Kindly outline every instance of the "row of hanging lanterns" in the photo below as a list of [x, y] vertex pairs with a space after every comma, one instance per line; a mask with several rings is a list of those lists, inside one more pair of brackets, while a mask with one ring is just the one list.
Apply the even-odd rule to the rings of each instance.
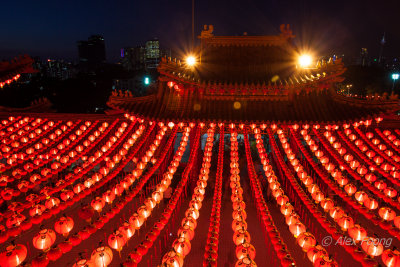
[[[214, 188], [213, 200], [212, 205], [209, 225], [206, 244], [203, 259], [203, 265], [210, 266], [217, 266], [218, 250], [219, 243], [220, 221], [221, 202], [222, 194], [223, 174], [224, 146], [224, 127], [220, 127], [218, 156], [217, 165], [216, 178]], [[215, 127], [215, 125], [210, 125], [211, 127]]]
[[[329, 266], [338, 266], [336, 262], [330, 257], [324, 247], [317, 245], [317, 242], [314, 236], [310, 233], [306, 231], [306, 226], [301, 222], [300, 217], [294, 210], [294, 207], [290, 204], [289, 199], [285, 194], [273, 171], [272, 166], [268, 165], [268, 161], [264, 161], [264, 166], [268, 168], [268, 172], [265, 173], [267, 177], [270, 188], [275, 192], [274, 197], [280, 207], [281, 212], [285, 217], [285, 221], [288, 226], [290, 231], [296, 239], [296, 242], [307, 255], [308, 259], [312, 262], [314, 266], [319, 266], [329, 264]], [[290, 157], [294, 154], [288, 146], [285, 150], [288, 158], [292, 158], [292, 162], [293, 167], [299, 166], [299, 163], [293, 161], [294, 157]], [[287, 144], [287, 140], [283, 140], [283, 131], [279, 136], [283, 144]], [[262, 144], [261, 136], [256, 135], [256, 139]], [[322, 193], [316, 188], [314, 188], [314, 195], [318, 192]], [[307, 180], [306, 175], [302, 179]], [[300, 173], [302, 169], [298, 169]]]
[[[342, 229], [347, 230], [349, 235], [357, 242], [360, 242], [361, 246], [365, 252], [369, 255], [374, 256], [380, 256], [383, 252], [383, 245], [375, 238], [371, 237], [367, 237], [367, 231], [358, 224], [352, 224], [349, 216], [346, 216], [343, 210], [336, 208], [332, 208], [334, 204], [332, 200], [328, 200], [332, 203], [330, 210], [330, 214], [336, 217], [335, 219], [340, 218], [338, 222], [341, 223]], [[356, 194], [356, 199], [359, 201], [363, 201], [364, 205], [370, 208], [375, 209], [377, 208], [377, 204], [376, 200], [370, 198], [364, 193], [358, 190]], [[379, 208], [379, 214], [382, 219], [386, 221], [394, 220], [395, 216], [395, 212], [390, 208], [386, 207]], [[346, 188], [345, 188], [348, 195], [352, 195], [355, 190], [351, 192]], [[341, 176], [340, 172], [337, 169], [335, 172], [340, 174], [336, 174], [334, 178]], [[328, 206], [326, 206], [327, 200], [324, 203], [323, 209], [327, 211]], [[334, 215], [341, 214], [337, 217]], [[345, 185], [347, 186], [351, 184]], [[400, 221], [400, 219], [396, 220]], [[348, 226], [352, 225], [352, 227]]]
[[[198, 181], [193, 193], [191, 201], [189, 203], [189, 208], [185, 211], [185, 216], [181, 223], [181, 226], [178, 230], [178, 235], [172, 245], [172, 249], [163, 256], [162, 263], [179, 267], [183, 266], [184, 259], [189, 253], [191, 249], [191, 244], [190, 242], [194, 237], [195, 226], [197, 225], [197, 220], [199, 216], [199, 211], [201, 208], [209, 175], [209, 171], [211, 164], [212, 149], [214, 137], [214, 129], [210, 128], [207, 132], [207, 138], [204, 150], [203, 162]], [[191, 221], [190, 225], [185, 223]]]
[[243, 192], [240, 182], [239, 155], [238, 149], [237, 134], [236, 130], [231, 128], [231, 135], [230, 139], [231, 143], [230, 162], [230, 185], [232, 193], [231, 198], [233, 210], [232, 216], [233, 220], [232, 224], [234, 228], [233, 240], [236, 247], [236, 266], [257, 266], [254, 260], [256, 255], [256, 251], [254, 247], [251, 243], [251, 237], [247, 229], [247, 224], [246, 222], [247, 214], [245, 210], [246, 206], [242, 196]]
[[[156, 187], [151, 197], [146, 198], [143, 205], [141, 205], [133, 215], [128, 220], [130, 225], [132, 229], [137, 230], [141, 228], [141, 227], [150, 215], [155, 206], [161, 201], [163, 197], [163, 193], [169, 186], [176, 170], [179, 165], [187, 144], [190, 129], [188, 126], [184, 131], [180, 145], [172, 161], [171, 166], [169, 166], [168, 170], [164, 175], [163, 179]], [[108, 237], [108, 243], [110, 247], [120, 252], [128, 240], [128, 238], [125, 232], [121, 232], [117, 230]]]

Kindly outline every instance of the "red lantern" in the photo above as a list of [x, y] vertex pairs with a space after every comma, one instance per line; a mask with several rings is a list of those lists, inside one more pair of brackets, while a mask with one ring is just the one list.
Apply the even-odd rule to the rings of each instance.
[[103, 200], [108, 203], [112, 203], [114, 201], [115, 197], [115, 193], [113, 191], [109, 190], [107, 190], [103, 195]]
[[368, 255], [373, 256], [378, 256], [382, 254], [383, 250], [383, 246], [378, 238], [366, 237], [362, 242], [362, 248]]
[[344, 215], [344, 212], [342, 208], [338, 207], [335, 207], [330, 210], [330, 215], [334, 220], [338, 219]]
[[379, 215], [383, 220], [388, 221], [394, 220], [395, 216], [396, 218], [396, 213], [391, 208], [387, 207], [383, 207], [379, 209]]
[[344, 188], [346, 192], [349, 196], [351, 196], [355, 193], [356, 193], [357, 188], [352, 184], [347, 184]]
[[365, 175], [366, 180], [371, 183], [375, 181], [377, 180], [375, 179], [377, 179], [375, 175], [371, 173], [367, 173], [369, 174]]
[[246, 257], [250, 257], [253, 261], [256, 255], [256, 251], [254, 247], [254, 246], [249, 243], [243, 243], [236, 247], [236, 258], [240, 260]]
[[46, 199], [45, 205], [47, 209], [51, 209], [56, 207], [60, 204], [60, 200], [58, 198], [53, 197], [49, 198], [47, 201]]
[[328, 254], [327, 252], [322, 246], [318, 245], [317, 246], [311, 247], [307, 252], [307, 256], [309, 260], [313, 263], [319, 258], [323, 257], [324, 256], [328, 256]]
[[54, 243], [56, 239], [56, 235], [54, 231], [50, 229], [42, 229], [44, 230], [40, 230], [39, 233], [34, 236], [33, 240], [33, 244], [35, 248], [45, 251], [45, 252], [49, 250], [50, 248]]
[[27, 255], [27, 249], [24, 245], [18, 244], [16, 245], [11, 245], [7, 247], [5, 252], [0, 253], [0, 258], [1, 266], [10, 267], [19, 266], [25, 259]]
[[314, 236], [310, 233], [306, 232], [302, 232], [297, 238], [297, 244], [302, 248], [304, 252], [306, 252], [312, 247], [316, 245], [316, 240]]
[[289, 227], [290, 232], [297, 238], [299, 235], [306, 231], [306, 227], [301, 222], [298, 222], [291, 224]]
[[96, 197], [93, 201], [92, 199], [91, 205], [93, 209], [100, 213], [105, 204], [105, 201], [100, 197]]
[[359, 225], [357, 224], [354, 225], [354, 226], [348, 229], [348, 232], [351, 238], [357, 242], [358, 242], [365, 239], [367, 235], [367, 234], [366, 230]]
[[325, 200], [322, 200], [320, 204], [322, 208], [326, 211], [328, 211], [334, 207], [334, 203], [331, 199], [327, 198], [323, 199]]
[[74, 225], [74, 222], [72, 218], [70, 217], [66, 217], [62, 216], [55, 224], [55, 228], [54, 226], [56, 232], [65, 236], [66, 237], [72, 229]]
[[46, 207], [42, 205], [38, 204], [36, 205], [34, 205], [29, 211], [30, 216], [32, 217], [36, 215], [42, 215], [42, 214], [46, 209]]
[[355, 197], [356, 199], [359, 203], [363, 203], [368, 197], [368, 195], [363, 191], [359, 191], [355, 193]]
[[292, 213], [293, 209], [293, 207], [290, 203], [286, 203], [286, 204], [281, 206], [280, 210], [282, 214], [286, 216]]
[[343, 230], [345, 231], [350, 228], [354, 226], [354, 224], [353, 219], [349, 216], [348, 216], [345, 215], [340, 218], [339, 217], [338, 223], [342, 229]]
[[135, 231], [135, 227], [130, 224], [126, 222], [125, 223], [124, 221], [123, 226], [120, 227], [119, 230], [127, 240], [131, 238], [134, 235]]
[[91, 256], [91, 260], [93, 263], [95, 267], [107, 267], [111, 262], [113, 258], [113, 255], [112, 251], [109, 247], [103, 246], [101, 247], [99, 247], [92, 252]]
[[369, 209], [372, 210], [378, 208], [378, 203], [375, 199], [369, 198], [367, 198], [364, 202], [363, 204]]
[[24, 215], [17, 213], [15, 213], [9, 217], [6, 222], [7, 229], [8, 228], [19, 227], [21, 224], [26, 218]]
[[233, 236], [233, 240], [236, 246], [237, 246], [243, 243], [247, 243], [246, 242], [250, 243], [251, 239], [250, 234], [245, 230], [239, 230], [235, 232]]
[[184, 257], [188, 255], [191, 249], [191, 245], [189, 241], [186, 239], [182, 237], [181, 237], [177, 239], [173, 242], [173, 245], [172, 245], [175, 251], [180, 254]]
[[121, 251], [126, 242], [126, 238], [121, 232], [117, 230], [112, 234], [109, 236], [108, 241], [109, 246], [114, 249], [118, 251]]
[[179, 254], [174, 251], [169, 251], [169, 252], [165, 254], [162, 260], [162, 263], [167, 266], [178, 267], [182, 267], [183, 265], [183, 259], [182, 255]]
[[382, 255], [382, 260], [387, 267], [396, 267], [400, 266], [400, 253], [398, 250], [394, 250], [388, 249], [384, 251]]
[[247, 257], [244, 257], [238, 261], [237, 262], [235, 265], [235, 267], [256, 267], [257, 265], [253, 259], [252, 260], [249, 256], [245, 256]]
[[384, 189], [384, 194], [388, 197], [393, 198], [397, 196], [397, 192], [394, 188], [390, 187], [388, 187]]

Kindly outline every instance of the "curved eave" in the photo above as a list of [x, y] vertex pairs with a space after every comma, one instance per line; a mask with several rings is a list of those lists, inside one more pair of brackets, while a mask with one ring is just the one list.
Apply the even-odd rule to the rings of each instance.
[[292, 75], [286, 78], [273, 83], [269, 80], [264, 80], [248, 83], [233, 83], [229, 81], [223, 81], [203, 80], [196, 77], [194, 73], [185, 67], [179, 62], [168, 61], [170, 62], [163, 61], [158, 67], [158, 71], [161, 75], [162, 79], [170, 79], [188, 86], [207, 87], [221, 87], [234, 85], [240, 88], [246, 87], [255, 88], [260, 88], [282, 86], [293, 88], [296, 86], [312, 86], [317, 83], [332, 82], [338, 82], [344, 80], [340, 76], [347, 70], [340, 64], [327, 64], [320, 68], [314, 70], [310, 70], [306, 72], [300, 72]]
[[259, 101], [249, 100], [239, 101], [241, 105], [240, 109], [233, 109], [234, 100], [222, 100], [196, 99], [173, 96], [170, 95], [164, 98], [157, 98], [153, 96], [153, 100], [142, 100], [136, 101], [135, 98], [111, 97], [107, 104], [113, 108], [146, 119], [166, 122], [171, 121], [178, 122], [182, 121], [191, 122], [212, 122], [235, 123], [268, 123], [289, 124], [293, 123], [328, 124], [347, 123], [374, 118], [383, 114], [394, 111], [399, 109], [397, 104], [389, 101], [386, 103], [368, 103], [351, 105], [347, 103], [336, 101], [326, 93], [314, 93], [304, 96], [299, 96], [293, 101]]

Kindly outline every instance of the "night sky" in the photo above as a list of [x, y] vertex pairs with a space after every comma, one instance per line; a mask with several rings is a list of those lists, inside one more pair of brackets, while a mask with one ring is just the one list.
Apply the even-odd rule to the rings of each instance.
[[[18, 1], [3, 1], [2, 6], [2, 14], [0, 18], [0, 58], [8, 58], [25, 53], [36, 56], [77, 60], [77, 41], [87, 39], [90, 34], [102, 34], [106, 40], [107, 59], [113, 63], [118, 59], [120, 47], [141, 45], [148, 39], [159, 37], [162, 46], [181, 51], [188, 47], [191, 36], [191, 0], [150, 0], [144, 1], [112, 0], [64, 0], [42, 1], [22, 0]], [[379, 52], [379, 44], [384, 32], [386, 32], [385, 56], [394, 57], [400, 56], [400, 1], [390, 0], [363, 1], [355, 0], [318, 1], [252, 0], [196, 0], [195, 23], [196, 36], [199, 34], [204, 24], [213, 24], [215, 35], [242, 35], [244, 31], [251, 35], [260, 35], [277, 34], [280, 23], [291, 24], [299, 47], [309, 47], [322, 55], [343, 54], [357, 56], [361, 47], [367, 47], [371, 57], [377, 57]]]

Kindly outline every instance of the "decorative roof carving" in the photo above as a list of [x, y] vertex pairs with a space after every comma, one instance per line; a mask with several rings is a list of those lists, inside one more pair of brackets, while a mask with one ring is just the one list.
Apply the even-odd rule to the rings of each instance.
[[200, 39], [205, 38], [210, 38], [214, 36], [213, 32], [214, 28], [213, 25], [204, 25], [204, 30], [201, 31], [201, 35], [199, 37]]
[[281, 30], [280, 36], [284, 37], [282, 38], [290, 39], [295, 37], [295, 36], [290, 28], [290, 25], [288, 24], [284, 25], [286, 24], [281, 24], [280, 27], [280, 32]]

